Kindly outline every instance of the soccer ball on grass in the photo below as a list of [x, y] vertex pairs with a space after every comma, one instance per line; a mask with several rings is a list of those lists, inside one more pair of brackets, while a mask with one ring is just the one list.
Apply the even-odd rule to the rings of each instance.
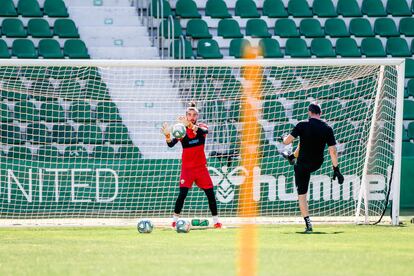
[[176, 224], [176, 229], [177, 233], [188, 233], [190, 230], [190, 222], [186, 220], [178, 220]]
[[149, 220], [140, 220], [137, 225], [137, 229], [139, 233], [146, 233], [148, 234], [152, 232], [154, 227], [151, 221]]

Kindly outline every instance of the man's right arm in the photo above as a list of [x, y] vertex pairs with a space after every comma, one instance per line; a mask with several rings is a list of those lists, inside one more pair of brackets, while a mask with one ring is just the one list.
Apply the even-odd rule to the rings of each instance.
[[329, 146], [328, 148], [332, 163], [333, 167], [338, 167], [338, 162], [336, 146], [334, 144], [333, 146]]
[[333, 167], [333, 178], [331, 179], [335, 180], [338, 179], [338, 183], [341, 184], [344, 182], [344, 178], [339, 169], [338, 159], [337, 155], [336, 142], [333, 132], [333, 131], [330, 127], [328, 134], [327, 145], [328, 143], [328, 148], [332, 163]]

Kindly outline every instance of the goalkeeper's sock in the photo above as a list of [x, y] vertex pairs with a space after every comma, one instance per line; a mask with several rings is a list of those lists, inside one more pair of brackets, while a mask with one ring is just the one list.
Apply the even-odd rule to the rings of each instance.
[[307, 217], [304, 217], [305, 224], [306, 226], [306, 230], [304, 231], [308, 232], [311, 232], [312, 230], [312, 224], [309, 216], [305, 216]]
[[213, 219], [213, 224], [219, 223], [219, 219], [218, 216], [214, 216], [212, 217]]
[[176, 223], [179, 218], [179, 215], [174, 214], [173, 217], [173, 222], [175, 222]]

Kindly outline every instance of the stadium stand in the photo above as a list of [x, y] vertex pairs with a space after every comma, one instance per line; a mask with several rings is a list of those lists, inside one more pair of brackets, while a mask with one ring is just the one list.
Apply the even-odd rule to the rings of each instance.
[[[410, 7], [409, 1], [401, 0], [382, 1], [378, 0], [316, 0], [312, 1], [292, 0], [288, 1], [276, 0], [253, 1], [249, 0], [226, 1], [216, 0], [201, 1], [185, 0], [169, 1], [171, 9], [171, 14], [176, 20], [174, 26], [181, 30], [187, 46], [192, 46], [191, 50], [185, 48], [185, 58], [242, 58], [243, 47], [250, 45], [261, 46], [263, 58], [307, 57], [407, 57], [406, 75], [407, 79], [406, 97], [411, 99], [413, 82], [408, 79], [414, 77], [414, 63], [412, 59], [414, 48], [413, 34], [414, 26], [413, 11]], [[190, 34], [186, 29], [190, 21], [177, 12], [177, 5], [184, 3], [190, 7], [203, 26], [203, 33], [208, 34], [208, 40], [198, 39]], [[404, 117], [411, 117], [407, 108]], [[193, 8], [198, 6], [198, 12]]]

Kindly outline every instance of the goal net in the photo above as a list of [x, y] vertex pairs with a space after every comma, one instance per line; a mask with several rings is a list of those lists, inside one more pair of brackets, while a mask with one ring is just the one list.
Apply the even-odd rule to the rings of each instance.
[[[162, 123], [174, 124], [179, 115], [184, 115], [187, 103], [195, 100], [200, 111], [199, 121], [208, 124], [209, 130], [205, 150], [218, 204], [219, 216], [236, 218], [241, 186], [248, 176], [252, 176], [253, 186], [246, 195], [255, 201], [259, 217], [284, 219], [299, 216], [299, 212], [292, 166], [280, 156], [279, 152], [287, 149], [278, 142], [280, 135], [289, 133], [297, 122], [307, 119], [307, 105], [316, 100], [322, 107], [322, 118], [333, 128], [337, 142], [340, 169], [346, 180], [342, 185], [332, 180], [332, 167], [329, 154], [325, 151], [325, 163], [311, 176], [309, 192], [309, 208], [312, 216], [334, 221], [357, 216], [373, 221], [387, 208], [387, 197], [391, 186], [395, 191], [390, 200], [398, 201], [401, 134], [402, 60], [328, 60], [232, 60], [210, 61], [29, 61], [13, 60], [0, 62], [1, 123], [0, 127], [1, 157], [0, 172], [0, 219], [82, 218], [158, 218], [171, 216], [178, 191], [182, 149], [179, 143], [173, 148], [168, 147], [160, 130]], [[242, 131], [245, 124], [244, 103], [256, 109], [259, 134], [255, 165], [251, 172], [242, 166], [241, 141], [249, 141], [248, 131]], [[203, 192], [196, 187], [189, 192], [182, 214], [185, 218], [210, 216], [207, 201]], [[245, 75], [245, 67], [254, 64], [262, 69], [253, 78], [260, 83], [253, 97], [246, 97], [246, 89], [253, 89]]]

